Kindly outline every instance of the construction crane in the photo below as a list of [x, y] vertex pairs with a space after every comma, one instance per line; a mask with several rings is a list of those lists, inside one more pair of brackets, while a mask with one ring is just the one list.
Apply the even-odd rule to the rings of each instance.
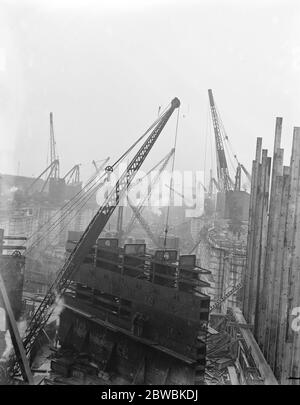
[[46, 180], [44, 182], [42, 187], [40, 191], [42, 193], [45, 189], [47, 185], [49, 182], [50, 178], [53, 178], [54, 173], [57, 172], [59, 165], [59, 161], [57, 160], [52, 161], [49, 166], [32, 182], [26, 190], [26, 192], [30, 191], [33, 187], [38, 181], [38, 180], [42, 178], [44, 174], [48, 173]]
[[55, 160], [57, 163], [58, 164], [54, 165], [54, 170], [51, 172], [50, 177], [58, 180], [59, 178], [59, 161], [58, 157], [56, 153], [56, 144], [54, 134], [53, 118], [53, 114], [54, 113], [50, 112], [50, 159], [51, 165]]
[[251, 175], [247, 170], [244, 165], [240, 163], [241, 168], [244, 172], [246, 176], [249, 181], [250, 183], [251, 181]]
[[243, 164], [239, 162], [239, 161], [236, 154], [235, 153], [234, 157], [237, 163], [237, 166], [235, 178], [235, 185], [234, 189], [236, 190], [240, 190], [241, 188], [241, 171], [243, 171], [247, 178], [250, 184], [251, 182], [251, 175], [247, 170]]
[[75, 183], [79, 183], [80, 181], [80, 165], [78, 164], [76, 164], [67, 172], [63, 178], [65, 180], [66, 184]]
[[235, 185], [234, 190], [236, 191], [240, 191], [241, 189], [241, 166], [239, 163], [236, 170], [235, 181]]
[[230, 177], [226, 158], [222, 136], [219, 116], [216, 109], [212, 91], [210, 88], [208, 91], [211, 113], [215, 137], [216, 148], [217, 156], [217, 174], [219, 187], [222, 192], [226, 192], [232, 190], [232, 185], [233, 183]]
[[110, 157], [108, 157], [103, 160], [103, 162], [101, 159], [102, 164], [99, 166], [98, 166], [96, 161], [94, 160], [93, 159], [92, 163], [94, 166], [97, 174], [104, 168], [108, 161], [109, 161]]
[[234, 190], [236, 191], [240, 191], [241, 189], [241, 172], [243, 171], [247, 178], [250, 184], [251, 182], [251, 176], [250, 174], [245, 167], [245, 166], [238, 161], [237, 161], [238, 163], [236, 171], [235, 179], [235, 183]]
[[[155, 237], [153, 240], [153, 235], [151, 230], [145, 219], [142, 216], [142, 212], [147, 201], [150, 197], [153, 190], [159, 179], [162, 172], [166, 167], [171, 158], [175, 152], [175, 148], [172, 148], [170, 152], [162, 159], [149, 171], [145, 177], [147, 176], [158, 167], [161, 165], [160, 169], [158, 171], [151, 181], [149, 185], [147, 190], [147, 194], [144, 198], [138, 205], [135, 210], [132, 208], [133, 204], [128, 200], [130, 206], [133, 211], [133, 214], [124, 232], [124, 236], [128, 235], [132, 230], [134, 226], [135, 221], [137, 218], [152, 241], [156, 244], [157, 241]], [[147, 226], [144, 225], [147, 224]]]
[[[180, 102], [178, 98], [173, 98], [171, 105], [161, 117], [157, 119], [149, 129], [138, 141], [140, 140], [151, 130], [150, 134], [146, 139], [127, 167], [127, 168], [117, 181], [115, 186], [109, 194], [106, 200], [95, 215], [88, 226], [60, 271], [59, 271], [56, 279], [52, 285], [30, 321], [26, 330], [23, 342], [26, 354], [29, 355], [38, 337], [46, 325], [59, 299], [71, 283], [71, 277], [80, 266], [90, 249], [95, 243], [120, 201], [125, 195], [126, 191], [149, 153], [172, 114], [180, 106]], [[9, 369], [12, 376], [16, 375], [19, 370], [19, 360], [18, 357], [11, 360]], [[105, 171], [110, 172], [114, 170], [114, 166], [135, 146], [137, 142], [112, 166], [107, 166]]]
[[26, 192], [27, 192], [33, 188], [33, 187], [38, 181], [40, 179], [44, 176], [44, 174], [48, 173], [46, 180], [44, 182], [42, 187], [40, 191], [42, 193], [45, 189], [51, 177], [52, 178], [58, 180], [59, 178], [59, 161], [58, 157], [56, 153], [56, 144], [54, 134], [53, 118], [53, 114], [54, 113], [50, 112], [50, 163], [47, 167], [29, 186], [26, 190]]

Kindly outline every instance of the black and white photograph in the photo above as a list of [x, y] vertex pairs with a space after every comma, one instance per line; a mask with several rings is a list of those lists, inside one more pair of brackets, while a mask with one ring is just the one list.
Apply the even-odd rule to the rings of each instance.
[[296, 0], [0, 0], [0, 389], [16, 392], [24, 386], [69, 386], [76, 400], [77, 385], [96, 393], [94, 399], [126, 401], [178, 399], [200, 402], [206, 386], [259, 385], [300, 386], [300, 2]]

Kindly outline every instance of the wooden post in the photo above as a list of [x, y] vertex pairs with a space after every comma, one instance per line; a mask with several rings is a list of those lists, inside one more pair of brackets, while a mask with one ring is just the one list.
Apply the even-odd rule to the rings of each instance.
[[[261, 266], [260, 275], [260, 283], [261, 297], [258, 304], [259, 314], [259, 319], [256, 319], [255, 324], [256, 337], [262, 349], [264, 350], [265, 338], [266, 338], [265, 334], [267, 310], [267, 298], [269, 291], [269, 276], [270, 268], [269, 264], [270, 256], [270, 251], [269, 247], [271, 236], [271, 231], [273, 227], [273, 218], [275, 207], [275, 184], [276, 176], [281, 174], [282, 168], [282, 161], [278, 155], [281, 141], [282, 122], [282, 118], [278, 117], [276, 119], [274, 146], [273, 151], [272, 172], [271, 177], [265, 187], [269, 187], [269, 183], [271, 183], [270, 193], [265, 189], [266, 194], [265, 198], [269, 201], [264, 203], [268, 205], [269, 215], [268, 219], [264, 221], [264, 250], [266, 254], [263, 258], [263, 269]], [[283, 151], [282, 153], [282, 159], [283, 157]]]
[[[265, 332], [265, 339], [263, 348], [265, 353], [266, 359], [269, 360], [270, 348], [270, 339], [271, 317], [272, 299], [274, 292], [274, 281], [275, 263], [277, 251], [278, 241], [279, 223], [281, 204], [281, 199], [283, 184], [283, 177], [277, 175], [275, 185], [275, 198], [273, 202], [272, 220], [270, 232], [267, 244], [267, 263], [266, 270], [267, 276], [266, 289], [267, 293], [266, 298], [266, 303], [264, 316]], [[271, 219], [271, 213], [270, 215], [270, 221]]]
[[277, 239], [273, 276], [272, 291], [270, 303], [270, 326], [269, 349], [269, 363], [272, 369], [275, 369], [277, 341], [277, 335], [279, 319], [279, 309], [281, 293], [281, 280], [283, 263], [285, 230], [287, 212], [289, 184], [290, 179], [289, 174], [289, 167], [284, 166], [284, 171], [283, 182], [281, 194], [280, 211]]
[[[272, 294], [272, 274], [274, 266], [277, 240], [278, 226], [279, 225], [278, 220], [280, 213], [280, 206], [282, 187], [283, 177], [278, 175], [282, 172], [283, 160], [283, 150], [279, 149], [274, 155], [273, 168], [273, 174], [276, 178], [276, 182], [272, 177], [271, 184], [271, 190], [269, 210], [269, 214], [267, 238], [266, 259], [265, 266], [264, 279], [263, 283], [264, 287], [262, 299], [262, 305], [260, 329], [263, 350], [267, 358], [267, 351], [269, 336], [268, 321], [269, 321], [268, 317], [270, 305], [270, 294]], [[281, 180], [277, 179], [279, 176]]]
[[261, 304], [263, 292], [265, 289], [263, 283], [265, 270], [266, 252], [267, 240], [268, 218], [269, 192], [271, 162], [271, 158], [266, 156], [263, 156], [263, 170], [264, 174], [263, 193], [262, 209], [261, 218], [262, 222], [261, 229], [260, 248], [258, 266], [258, 281], [257, 290], [255, 311], [255, 315], [254, 334], [257, 339], [259, 344], [261, 344], [261, 339], [259, 339], [259, 328], [261, 313]]
[[[294, 253], [292, 257], [292, 263], [290, 275], [290, 302], [291, 304], [289, 309], [291, 314], [294, 308], [300, 308], [300, 273], [300, 206], [300, 182], [299, 169], [298, 174], [298, 181], [296, 193], [297, 193], [297, 201], [296, 205], [295, 222]], [[290, 376], [293, 377], [300, 378], [300, 341], [299, 332], [292, 329], [290, 324], [290, 330], [292, 334], [292, 348], [290, 370]], [[300, 134], [300, 128], [294, 128], [295, 134], [299, 140]], [[300, 380], [293, 380], [293, 384], [300, 384]]]
[[33, 379], [28, 360], [26, 356], [25, 349], [22, 342], [15, 319], [11, 306], [1, 274], [0, 275], [0, 292], [2, 296], [5, 309], [8, 317], [10, 333], [16, 356], [17, 356], [20, 367], [24, 381], [28, 382], [28, 384], [33, 385]]
[[[257, 187], [256, 197], [255, 212], [254, 227], [253, 244], [251, 265], [250, 274], [249, 302], [248, 316], [250, 324], [255, 324], [255, 313], [258, 282], [259, 264], [261, 244], [261, 235], [262, 219], [263, 197], [263, 191], [265, 176], [265, 166], [259, 164], [258, 172]], [[263, 160], [265, 165], [265, 159]]]
[[288, 208], [285, 239], [286, 247], [284, 254], [283, 268], [282, 289], [281, 305], [280, 312], [280, 322], [279, 345], [277, 353], [278, 361], [278, 373], [281, 377], [281, 383], [291, 383], [288, 379], [291, 373], [290, 366], [293, 355], [292, 350], [293, 332], [291, 328], [292, 316], [291, 318], [292, 304], [291, 286], [292, 280], [291, 274], [292, 272], [293, 259], [295, 254], [295, 235], [296, 213], [298, 198], [299, 179], [300, 157], [300, 133], [299, 128], [294, 128], [292, 151], [290, 169], [289, 205]]
[[253, 245], [254, 233], [255, 210], [256, 204], [257, 183], [258, 175], [258, 169], [260, 161], [261, 156], [262, 144], [262, 138], [257, 138], [256, 151], [256, 159], [253, 163], [252, 167], [251, 184], [251, 188], [249, 210], [248, 236], [247, 243], [247, 259], [243, 281], [244, 285], [243, 308], [244, 315], [249, 323], [249, 302], [251, 274]]

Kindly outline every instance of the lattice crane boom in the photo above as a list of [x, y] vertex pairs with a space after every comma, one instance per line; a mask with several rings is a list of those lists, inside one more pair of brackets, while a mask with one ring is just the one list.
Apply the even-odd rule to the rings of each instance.
[[211, 113], [215, 137], [217, 157], [217, 166], [218, 182], [220, 186], [222, 191], [224, 192], [228, 191], [232, 189], [232, 182], [229, 175], [228, 167], [225, 152], [224, 146], [222, 138], [220, 123], [213, 96], [211, 88], [208, 91]]
[[[79, 267], [104, 228], [119, 202], [124, 195], [134, 178], [159, 136], [175, 109], [179, 108], [180, 102], [178, 98], [174, 98], [169, 109], [165, 112], [157, 122], [152, 131], [131, 161], [127, 168], [121, 176], [103, 204], [93, 218], [78, 242], [73, 251], [59, 272], [56, 279], [52, 285], [35, 313], [30, 321], [25, 333], [23, 344], [27, 355], [29, 354], [37, 338], [45, 326], [54, 310], [58, 299], [66, 290], [71, 282], [70, 278]], [[12, 359], [10, 366], [11, 374], [15, 375], [18, 370], [18, 366], [17, 359]], [[114, 168], [110, 166], [106, 168], [111, 171]]]

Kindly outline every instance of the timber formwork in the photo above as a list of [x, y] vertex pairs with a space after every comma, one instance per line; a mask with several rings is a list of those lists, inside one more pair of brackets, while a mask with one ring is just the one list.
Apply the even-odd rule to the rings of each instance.
[[279, 382], [283, 384], [300, 384], [300, 331], [297, 331], [297, 309], [300, 305], [300, 281], [299, 277], [300, 255], [300, 180], [299, 172], [300, 160], [300, 127], [294, 127], [292, 150], [289, 166], [283, 166], [283, 157], [284, 151], [281, 147], [282, 119], [278, 117], [276, 121], [273, 157], [268, 156], [268, 151], [262, 148], [262, 138], [257, 138], [256, 155], [252, 168], [252, 175], [247, 252], [247, 262], [244, 283], [243, 313], [245, 318], [253, 327], [253, 333], [265, 357]]

